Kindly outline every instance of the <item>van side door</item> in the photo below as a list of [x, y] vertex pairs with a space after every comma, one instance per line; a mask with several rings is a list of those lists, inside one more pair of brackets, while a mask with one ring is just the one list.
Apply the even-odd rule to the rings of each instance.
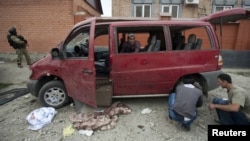
[[[119, 23], [112, 23], [110, 30], [111, 36], [114, 40], [110, 42], [112, 48], [110, 52], [113, 52], [111, 56], [111, 73], [113, 85], [113, 97], [136, 97], [140, 96], [161, 95], [166, 95], [173, 84], [173, 76], [171, 71], [168, 67], [173, 67], [173, 61], [167, 61], [168, 55], [166, 52], [167, 44], [165, 38], [167, 36], [165, 32], [166, 29], [163, 23], [155, 24], [155, 22], [123, 22]], [[139, 52], [131, 51], [131, 49], [124, 49], [123, 44], [127, 45], [129, 41], [128, 36], [132, 35], [132, 33], [135, 37], [136, 43], [140, 48]]]
[[95, 88], [96, 84], [95, 77], [96, 74], [94, 64], [94, 44], [95, 22], [95, 17], [87, 20], [83, 23], [74, 28], [65, 41], [63, 45], [63, 50], [64, 58], [61, 62], [61, 77], [65, 85], [67, 92], [70, 97], [93, 107], [96, 107], [96, 99]]

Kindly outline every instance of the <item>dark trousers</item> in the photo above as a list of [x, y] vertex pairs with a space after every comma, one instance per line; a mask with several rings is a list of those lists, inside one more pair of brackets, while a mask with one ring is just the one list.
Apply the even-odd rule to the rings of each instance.
[[17, 64], [20, 65], [22, 64], [22, 59], [24, 55], [25, 57], [25, 58], [28, 66], [29, 65], [31, 64], [31, 60], [27, 50], [25, 49], [27, 48], [18, 48], [20, 49], [16, 49], [17, 59]]
[[[250, 125], [250, 121], [249, 121], [244, 113], [240, 111], [236, 112], [231, 112], [225, 111], [218, 109], [216, 109], [217, 114], [219, 119], [223, 125]], [[217, 98], [216, 96], [213, 100], [213, 103], [216, 104], [226, 105], [230, 103], [229, 102], [224, 100], [221, 98]]]
[[170, 119], [172, 119], [178, 122], [183, 124], [184, 125], [188, 127], [190, 127], [190, 126], [197, 117], [197, 110], [196, 113], [195, 117], [194, 117], [187, 121], [185, 121], [184, 117], [180, 115], [173, 110], [173, 106], [174, 106], [176, 95], [175, 93], [171, 93], [169, 96], [168, 105], [169, 103], [169, 115]]

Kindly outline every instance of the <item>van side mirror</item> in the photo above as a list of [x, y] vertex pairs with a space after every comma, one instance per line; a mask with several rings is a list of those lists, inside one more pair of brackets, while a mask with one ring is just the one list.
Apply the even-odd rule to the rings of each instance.
[[52, 48], [51, 51], [51, 55], [53, 59], [58, 58], [60, 58], [60, 52], [58, 48]]

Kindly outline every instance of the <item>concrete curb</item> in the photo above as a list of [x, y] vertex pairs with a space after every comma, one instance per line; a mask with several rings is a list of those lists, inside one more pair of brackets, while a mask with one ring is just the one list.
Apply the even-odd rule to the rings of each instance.
[[[16, 62], [17, 56], [15, 53], [0, 53], [0, 63], [7, 62]], [[31, 52], [30, 57], [32, 61], [32, 62], [36, 62], [35, 61], [40, 59], [47, 55], [49, 53], [45, 54], [47, 53], [32, 53]], [[23, 55], [23, 61], [25, 61], [25, 57]]]

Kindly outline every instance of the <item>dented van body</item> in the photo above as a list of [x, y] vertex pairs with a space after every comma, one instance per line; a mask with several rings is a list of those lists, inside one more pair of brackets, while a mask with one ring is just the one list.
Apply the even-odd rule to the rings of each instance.
[[[31, 72], [30, 81], [26, 84], [32, 95], [37, 96], [43, 105], [59, 108], [68, 103], [70, 99], [74, 99], [93, 107], [110, 105], [113, 98], [151, 97], [168, 96], [169, 92], [176, 86], [183, 77], [188, 75], [193, 76], [205, 95], [210, 91], [218, 87], [217, 80], [217, 76], [221, 73], [221, 68], [223, 64], [222, 58], [220, 54], [220, 47], [217, 36], [210, 22], [214, 20], [210, 17], [194, 20], [173, 20], [167, 21], [144, 19], [138, 19], [112, 18], [108, 19], [102, 18], [90, 18], [75, 25], [72, 30], [63, 42], [51, 50], [51, 54], [48, 55], [30, 66]], [[129, 33], [133, 33], [141, 45], [140, 52], [121, 52], [121, 48], [124, 42], [126, 42]], [[233, 9], [234, 14], [246, 16], [248, 11], [241, 9]], [[214, 13], [215, 18], [224, 17], [222, 12], [219, 17]]]

